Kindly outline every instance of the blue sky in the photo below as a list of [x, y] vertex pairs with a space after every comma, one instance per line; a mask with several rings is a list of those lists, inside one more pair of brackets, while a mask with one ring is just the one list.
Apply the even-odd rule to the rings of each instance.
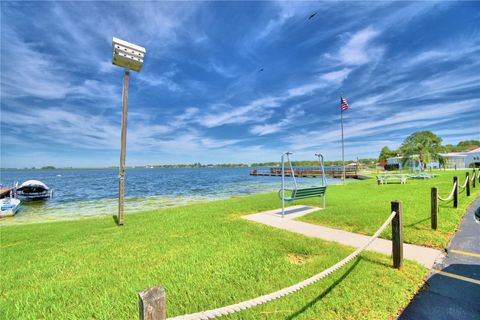
[[120, 140], [122, 69], [111, 65], [111, 41], [113, 36], [144, 46], [147, 50], [144, 67], [140, 73], [132, 72], [130, 80], [127, 165], [190, 163], [256, 162], [278, 160], [282, 151], [294, 151], [296, 159], [314, 159], [314, 152], [322, 152], [327, 160], [340, 159], [340, 93], [348, 99], [350, 107], [344, 114], [347, 159], [377, 157], [382, 145], [397, 148], [406, 136], [415, 130], [431, 130], [442, 137], [447, 144], [466, 139], [480, 139], [480, 2], [124, 2], [1, 2], [1, 167], [60, 166], [108, 166], [118, 164]]

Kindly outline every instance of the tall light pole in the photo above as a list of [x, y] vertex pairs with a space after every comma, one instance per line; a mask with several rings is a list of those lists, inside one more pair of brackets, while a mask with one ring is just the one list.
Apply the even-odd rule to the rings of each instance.
[[128, 84], [131, 70], [139, 72], [143, 65], [144, 57], [146, 52], [145, 48], [136, 45], [116, 38], [114, 37], [112, 41], [113, 54], [112, 59], [112, 64], [124, 68], [124, 78], [122, 98], [122, 115], [121, 138], [120, 164], [119, 167], [119, 198], [118, 215], [117, 220], [119, 225], [124, 225], [124, 197], [125, 183], [124, 185], [125, 173], [126, 145], [127, 125], [128, 103]]

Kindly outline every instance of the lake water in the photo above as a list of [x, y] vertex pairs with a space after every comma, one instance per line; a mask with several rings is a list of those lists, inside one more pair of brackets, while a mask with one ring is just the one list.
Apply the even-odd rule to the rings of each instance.
[[[249, 175], [249, 171], [256, 168], [162, 168], [154, 169], [126, 169], [126, 213], [142, 211], [185, 204], [245, 195], [277, 191], [281, 186], [281, 177], [257, 177]], [[83, 169], [81, 170], [5, 170], [0, 172], [0, 183], [4, 185], [12, 185], [15, 180], [20, 183], [31, 179], [40, 180], [49, 186], [54, 192], [53, 198], [45, 201], [22, 201], [20, 210], [14, 217], [0, 219], [0, 225], [43, 222], [55, 220], [68, 220], [113, 215], [117, 213], [118, 199], [118, 169]], [[299, 186], [309, 186], [321, 184], [321, 178], [297, 178]], [[329, 179], [329, 184], [338, 183], [336, 179]], [[292, 179], [287, 179], [289, 186], [293, 185]]]

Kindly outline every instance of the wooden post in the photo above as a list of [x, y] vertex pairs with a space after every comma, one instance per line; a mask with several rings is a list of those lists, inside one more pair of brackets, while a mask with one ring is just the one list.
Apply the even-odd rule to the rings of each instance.
[[121, 130], [121, 148], [120, 155], [119, 178], [119, 196], [118, 219], [118, 225], [124, 225], [124, 189], [125, 169], [126, 147], [127, 124], [128, 104], [128, 93], [129, 71], [125, 70], [124, 76], [123, 95], [122, 125]]
[[431, 228], [435, 230], [437, 229], [437, 223], [438, 203], [438, 190], [436, 187], [432, 187], [431, 190]]
[[458, 178], [459, 177], [455, 176], [453, 178], [454, 185], [456, 182], [455, 190], [454, 188], [453, 201], [453, 207], [456, 208], [458, 207], [458, 188], [459, 190], [458, 182]]
[[472, 176], [473, 177], [472, 182], [472, 187], [475, 188], [476, 186], [476, 171], [477, 170], [473, 169]]
[[150, 288], [143, 291], [138, 294], [139, 300], [139, 312], [140, 320], [166, 320], [166, 293], [164, 288], [157, 286], [156, 287]]
[[391, 201], [391, 212], [395, 211], [396, 214], [392, 221], [392, 252], [393, 264], [394, 268], [400, 269], [402, 267], [403, 253], [403, 237], [402, 214], [402, 206], [401, 202], [397, 201]]
[[470, 196], [470, 183], [469, 172], [466, 172], [466, 181], [467, 179], [469, 180], [465, 182], [467, 182], [466, 185], [466, 196]]

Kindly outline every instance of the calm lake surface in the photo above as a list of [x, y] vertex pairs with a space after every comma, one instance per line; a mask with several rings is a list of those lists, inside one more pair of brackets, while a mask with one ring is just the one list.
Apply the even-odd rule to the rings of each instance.
[[[256, 168], [162, 168], [154, 169], [126, 169], [126, 213], [142, 211], [225, 198], [260, 193], [272, 192], [279, 190], [281, 183], [281, 177], [255, 177], [249, 175], [249, 171]], [[20, 183], [31, 179], [40, 180], [49, 186], [54, 192], [53, 198], [45, 201], [22, 201], [19, 212], [13, 217], [0, 219], [0, 225], [27, 223], [34, 223], [58, 220], [69, 220], [112, 215], [116, 214], [118, 202], [118, 169], [82, 169], [80, 170], [5, 170], [0, 172], [0, 183], [4, 185], [12, 185], [15, 180]], [[298, 184], [302, 186], [311, 186], [321, 184], [321, 178], [297, 178]], [[337, 179], [329, 179], [329, 184], [338, 183]], [[287, 179], [289, 187], [293, 185], [292, 179]]]

